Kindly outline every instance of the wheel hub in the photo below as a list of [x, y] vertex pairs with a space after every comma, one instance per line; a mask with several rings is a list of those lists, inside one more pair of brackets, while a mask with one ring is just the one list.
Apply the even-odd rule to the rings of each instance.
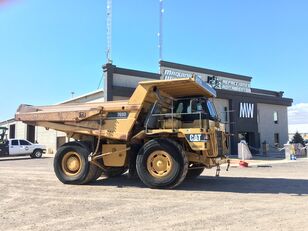
[[147, 168], [150, 174], [155, 177], [163, 177], [169, 174], [172, 168], [172, 159], [170, 155], [167, 152], [163, 151], [156, 151], [152, 153], [151, 153], [147, 161]]
[[67, 161], [67, 166], [69, 170], [73, 172], [78, 171], [79, 167], [80, 169], [80, 164], [78, 159], [75, 157], [74, 156], [70, 157]]
[[61, 162], [63, 172], [67, 175], [71, 176], [76, 175], [80, 172], [81, 168], [81, 161], [80, 156], [78, 153], [74, 152], [68, 152], [63, 156], [62, 163]]

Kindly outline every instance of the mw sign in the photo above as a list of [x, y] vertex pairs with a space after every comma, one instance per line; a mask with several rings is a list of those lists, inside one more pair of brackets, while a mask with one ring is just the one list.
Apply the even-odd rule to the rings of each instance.
[[252, 119], [254, 115], [254, 104], [252, 103], [240, 103], [240, 113], [239, 117], [242, 118], [250, 118]]

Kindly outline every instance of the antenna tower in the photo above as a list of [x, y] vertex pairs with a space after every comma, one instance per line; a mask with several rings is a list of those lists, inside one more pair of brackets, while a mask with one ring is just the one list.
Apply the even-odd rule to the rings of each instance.
[[162, 54], [163, 32], [163, 15], [164, 11], [163, 4], [163, 0], [159, 0], [160, 2], [160, 10], [159, 15], [160, 13], [159, 24], [159, 28], [158, 37], [159, 41], [157, 42], [159, 42], [158, 46], [159, 50], [159, 61], [163, 60], [162, 59]]
[[106, 24], [107, 32], [107, 42], [106, 55], [107, 63], [112, 63], [112, 0], [107, 0], [107, 5], [106, 18], [107, 26]]

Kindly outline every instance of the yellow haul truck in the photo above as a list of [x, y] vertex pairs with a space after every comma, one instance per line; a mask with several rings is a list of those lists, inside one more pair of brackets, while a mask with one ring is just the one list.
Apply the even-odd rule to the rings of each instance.
[[172, 188], [177, 186], [187, 177], [193, 178], [199, 176], [205, 168], [219, 167], [222, 163], [228, 163], [227, 152], [228, 141], [223, 122], [220, 123], [211, 98], [216, 97], [216, 91], [196, 75], [191, 78], [140, 82], [133, 94], [128, 101], [115, 101], [100, 103], [89, 103], [48, 106], [37, 106], [21, 105], [16, 114], [16, 120], [29, 124], [65, 132], [69, 138], [73, 138], [76, 141], [66, 143], [58, 149], [54, 159], [54, 171], [59, 180], [66, 184], [86, 184], [95, 180], [103, 174], [108, 177], [118, 176], [129, 170], [130, 175], [137, 174], [144, 184], [152, 188]]

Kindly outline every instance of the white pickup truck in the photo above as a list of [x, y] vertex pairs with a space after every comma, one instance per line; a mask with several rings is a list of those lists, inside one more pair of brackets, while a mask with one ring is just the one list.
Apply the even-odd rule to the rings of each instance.
[[46, 147], [43, 145], [38, 144], [34, 144], [26, 140], [22, 139], [9, 139], [0, 144], [0, 156], [5, 157], [11, 156], [15, 156], [30, 155], [31, 158], [38, 158], [42, 157], [42, 154], [46, 152]]

